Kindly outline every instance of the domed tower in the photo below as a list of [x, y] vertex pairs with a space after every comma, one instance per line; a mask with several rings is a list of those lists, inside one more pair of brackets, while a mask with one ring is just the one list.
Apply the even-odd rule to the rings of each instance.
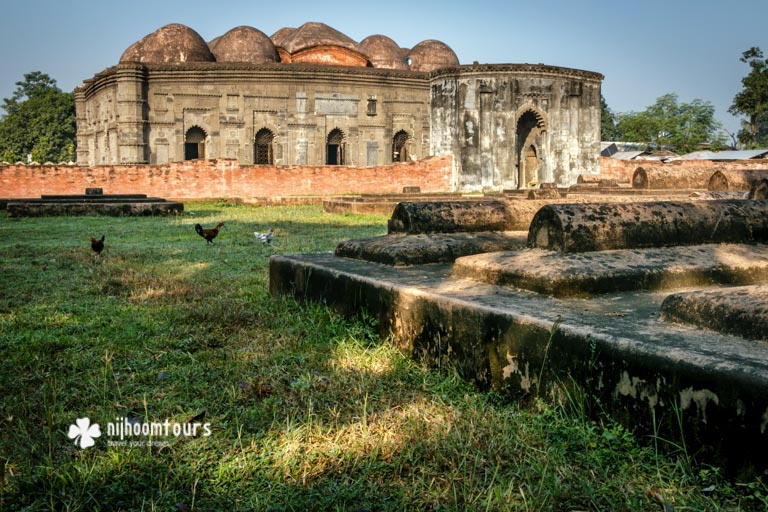
[[279, 58], [273, 42], [266, 34], [255, 28], [248, 26], [240, 26], [230, 30], [221, 36], [209, 42], [208, 45], [217, 62], [241, 62], [253, 64], [261, 64], [278, 62]]
[[120, 59], [120, 63], [129, 62], [177, 64], [195, 62], [215, 62], [215, 58], [206, 43], [196, 31], [182, 24], [168, 24], [146, 36], [126, 49]]
[[455, 53], [449, 46], [442, 42], [437, 40], [424, 40], [412, 48], [408, 56], [411, 71], [429, 72], [440, 69], [459, 65], [459, 60]]
[[290, 55], [290, 62], [301, 63], [363, 67], [368, 66], [368, 58], [358, 43], [342, 33], [322, 23], [309, 22], [296, 29], [282, 29], [272, 36], [282, 60], [283, 53], [281, 49]]
[[406, 60], [407, 53], [400, 48], [395, 41], [388, 37], [383, 35], [378, 34], [369, 36], [360, 42], [360, 46], [362, 50], [368, 57], [373, 67], [398, 70], [407, 70], [408, 66]]

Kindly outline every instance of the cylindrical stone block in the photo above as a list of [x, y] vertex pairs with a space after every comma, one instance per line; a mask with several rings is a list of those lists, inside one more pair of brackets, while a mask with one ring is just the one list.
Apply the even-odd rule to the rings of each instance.
[[413, 234], [491, 231], [527, 231], [531, 221], [538, 210], [547, 201], [533, 201], [463, 200], [461, 201], [401, 202], [397, 205], [388, 223], [388, 232]]
[[534, 217], [531, 223], [528, 236], [528, 246], [563, 252], [576, 252], [715, 243], [748, 243], [768, 240], [768, 200], [717, 200], [713, 201], [688, 202], [668, 201], [661, 202], [553, 204], [541, 208]]
[[694, 167], [670, 165], [671, 166], [646, 166], [638, 167], [633, 174], [632, 181], [632, 187], [639, 189], [706, 189], [709, 179], [715, 171], [712, 167]]

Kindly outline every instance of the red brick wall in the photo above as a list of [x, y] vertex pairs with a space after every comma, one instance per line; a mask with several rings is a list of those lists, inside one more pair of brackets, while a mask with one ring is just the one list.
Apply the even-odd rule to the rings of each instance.
[[768, 169], [768, 160], [763, 159], [753, 160], [744, 160], [728, 162], [718, 162], [707, 160], [695, 160], [677, 161], [666, 163], [649, 160], [619, 160], [607, 157], [600, 157], [600, 175], [608, 179], [615, 179], [627, 183], [631, 182], [633, 174], [637, 167], [648, 166], [667, 166], [671, 168], [677, 167], [713, 167], [713, 174], [716, 170], [729, 169]]
[[198, 160], [170, 163], [166, 165], [119, 165], [88, 167], [48, 165], [0, 165], [0, 198], [33, 198], [42, 195], [69, 194], [83, 194], [86, 188], [102, 188], [105, 194], [143, 194], [170, 199], [202, 199], [237, 198], [243, 199], [310, 195], [319, 196], [353, 194], [400, 193], [405, 186], [419, 186], [422, 192], [451, 192], [452, 157], [434, 157], [419, 161], [371, 167], [321, 166], [240, 166], [236, 160]]

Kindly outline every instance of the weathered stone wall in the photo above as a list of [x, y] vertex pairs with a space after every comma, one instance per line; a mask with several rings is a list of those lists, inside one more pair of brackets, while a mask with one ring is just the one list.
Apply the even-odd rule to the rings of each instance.
[[431, 154], [453, 154], [460, 170], [457, 175], [457, 188], [461, 190], [482, 190], [527, 188], [541, 182], [552, 182], [562, 186], [575, 184], [580, 173], [598, 173], [600, 130], [600, 89], [602, 75], [584, 71], [540, 65], [478, 65], [445, 69], [434, 73], [431, 82]]
[[189, 63], [182, 65], [122, 63], [96, 75], [75, 90], [78, 130], [78, 164], [87, 166], [144, 163], [160, 165], [184, 160], [187, 139], [190, 129], [201, 129], [200, 159], [236, 159], [242, 166], [256, 162], [255, 139], [261, 129], [269, 130], [273, 137], [270, 149], [274, 165], [324, 165], [328, 160], [328, 137], [335, 129], [342, 133], [343, 165], [364, 166], [386, 165], [396, 160], [393, 143], [398, 132], [407, 134], [407, 160], [414, 161], [433, 155], [454, 157], [453, 190], [471, 191], [526, 187], [545, 181], [565, 186], [575, 183], [579, 173], [597, 173], [600, 124], [600, 84], [603, 77], [597, 73], [542, 65], [489, 65], [457, 66], [429, 73], [400, 70], [307, 64]]
[[391, 164], [393, 136], [403, 129], [409, 136], [408, 153], [413, 161], [427, 157], [429, 135], [428, 86], [426, 74], [378, 69], [294, 64], [290, 66], [200, 63], [177, 66], [122, 63], [95, 76], [77, 89], [78, 163], [84, 165], [131, 163], [163, 164], [184, 159], [185, 136], [190, 128], [199, 127], [205, 134], [205, 158], [236, 158], [242, 166], [254, 163], [254, 144], [256, 133], [264, 127], [273, 133], [273, 162], [277, 165], [325, 165], [327, 135], [336, 128], [343, 133], [345, 165], [367, 166]]
[[100, 187], [107, 194], [126, 194], [139, 193], [173, 199], [214, 199], [236, 197], [243, 199], [310, 195], [317, 196], [356, 193], [400, 193], [405, 186], [418, 186], [424, 192], [443, 192], [450, 189], [452, 162], [450, 157], [441, 157], [412, 162], [373, 167], [319, 166], [242, 166], [235, 160], [195, 160], [158, 165], [113, 165], [88, 167], [57, 165], [0, 165], [0, 198], [32, 198], [44, 195], [82, 194], [86, 188]]

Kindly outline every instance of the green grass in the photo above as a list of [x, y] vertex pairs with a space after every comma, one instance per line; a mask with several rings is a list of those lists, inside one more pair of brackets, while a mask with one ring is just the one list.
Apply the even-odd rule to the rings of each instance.
[[[290, 297], [271, 297], [268, 292], [269, 254], [329, 251], [341, 240], [385, 233], [385, 217], [323, 214], [319, 207], [252, 207], [221, 203], [188, 204], [184, 216], [164, 218], [63, 217], [15, 220], [0, 216], [0, 432], [0, 510], [146, 510], [301, 510], [663, 510], [662, 502], [681, 510], [763, 510], [768, 489], [759, 479], [740, 483], [723, 478], [717, 468], [696, 466], [683, 454], [657, 452], [608, 419], [587, 418], [576, 408], [558, 406], [544, 397], [522, 404], [496, 394], [479, 393], [448, 370], [431, 372], [379, 339], [368, 316], [345, 320], [320, 304], [298, 304]], [[202, 414], [212, 430], [210, 436], [157, 438], [161, 445], [108, 446], [104, 425], [120, 417], [145, 422], [186, 422]], [[67, 435], [71, 423], [86, 415], [105, 431], [92, 448], [80, 449]], [[212, 246], [192, 230], [196, 221], [208, 228], [221, 220], [227, 222]], [[260, 246], [251, 232], [275, 227], [277, 248]], [[106, 250], [98, 258], [89, 249], [88, 236], [106, 234]]]

